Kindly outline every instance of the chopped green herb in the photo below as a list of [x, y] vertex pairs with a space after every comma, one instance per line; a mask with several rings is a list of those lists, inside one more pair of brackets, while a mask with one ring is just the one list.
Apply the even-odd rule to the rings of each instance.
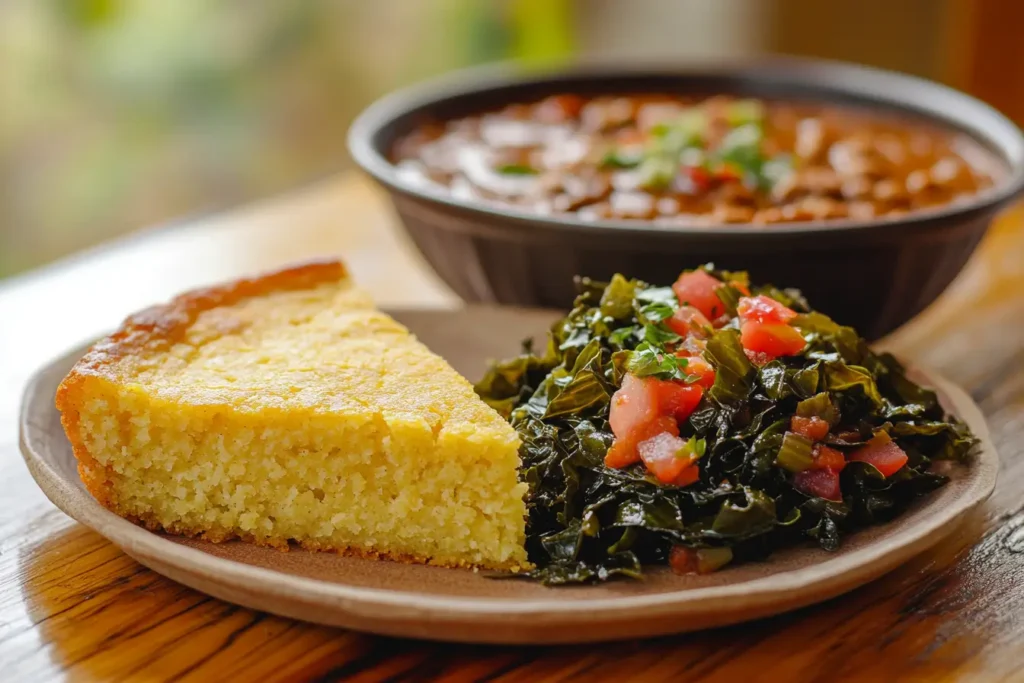
[[684, 455], [688, 456], [692, 455], [694, 459], [698, 460], [704, 456], [707, 448], [705, 439], [701, 438], [699, 439], [695, 436], [691, 436], [684, 447]]
[[639, 186], [648, 190], [663, 190], [668, 188], [676, 176], [678, 169], [678, 164], [666, 156], [648, 156], [637, 169], [640, 175]]
[[645, 341], [638, 345], [632, 354], [627, 364], [627, 371], [638, 377], [653, 377], [666, 380], [695, 380], [686, 373], [687, 360], [658, 349], [651, 339], [658, 339], [662, 333], [652, 326], [646, 326], [645, 331]]
[[676, 312], [677, 308], [671, 305], [662, 303], [650, 303], [644, 305], [639, 311], [639, 317], [644, 321], [650, 323], [657, 323], [671, 317]]
[[779, 155], [764, 162], [760, 170], [759, 186], [764, 189], [770, 189], [783, 179], [792, 174], [794, 169], [793, 160], [790, 155]]
[[523, 164], [505, 164], [497, 167], [497, 172], [504, 175], [536, 175], [540, 172], [533, 167]]
[[729, 104], [726, 110], [725, 117], [730, 126], [737, 127], [749, 124], [761, 124], [765, 116], [765, 106], [761, 101], [753, 99], [737, 100]]
[[699, 167], [706, 167], [708, 159], [705, 151], [696, 147], [687, 147], [680, 152], [679, 157], [679, 161], [682, 166], [690, 167], [694, 168]]
[[644, 150], [641, 148], [612, 148], [607, 150], [601, 160], [600, 165], [605, 168], [629, 169], [634, 168], [640, 164], [644, 158]]
[[635, 297], [637, 301], [663, 304], [677, 308], [679, 304], [678, 300], [674, 291], [671, 287], [651, 287], [637, 290]]
[[685, 141], [686, 145], [700, 145], [706, 134], [709, 122], [707, 113], [701, 108], [697, 107], [693, 107], [686, 110], [673, 122], [672, 130], [677, 131]]
[[764, 157], [761, 148], [764, 133], [758, 125], [748, 123], [731, 130], [722, 141], [717, 152], [717, 161], [734, 164], [744, 172], [757, 176], [761, 173]]

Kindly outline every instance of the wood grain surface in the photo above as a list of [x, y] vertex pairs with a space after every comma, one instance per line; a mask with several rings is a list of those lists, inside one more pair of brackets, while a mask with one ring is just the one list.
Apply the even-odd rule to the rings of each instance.
[[454, 306], [458, 302], [421, 262], [397, 230], [383, 198], [360, 180], [347, 175], [282, 199], [216, 217], [145, 232], [0, 286], [0, 680], [399, 680], [508, 681], [625, 679], [727, 681], [845, 680], [1024, 681], [1024, 331], [1024, 211], [1015, 209], [1002, 218], [958, 281], [940, 302], [890, 339], [892, 348], [965, 386], [985, 412], [1003, 467], [995, 494], [950, 539], [878, 581], [838, 599], [785, 616], [697, 634], [598, 646], [526, 647], [456, 646], [369, 636], [272, 617], [207, 598], [144, 569], [106, 541], [58, 512], [34, 485], [18, 453], [15, 421], [22, 386], [37, 365], [112, 326], [126, 313], [189, 287], [315, 255], [341, 254], [383, 305]]

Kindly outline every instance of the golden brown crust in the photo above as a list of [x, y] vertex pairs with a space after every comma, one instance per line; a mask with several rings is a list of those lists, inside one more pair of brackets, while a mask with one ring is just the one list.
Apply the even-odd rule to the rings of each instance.
[[104, 367], [119, 359], [155, 344], [163, 346], [172, 344], [180, 339], [201, 313], [219, 307], [232, 305], [243, 299], [270, 294], [274, 292], [310, 289], [327, 282], [335, 282], [348, 277], [347, 270], [339, 260], [307, 263], [252, 278], [246, 278], [183, 293], [165, 304], [156, 305], [129, 316], [115, 332], [94, 344], [72, 370], [69, 377], [78, 374], [102, 374]]
[[80, 432], [81, 384], [90, 377], [112, 377], [113, 367], [118, 360], [147, 348], [162, 348], [179, 341], [199, 315], [214, 308], [231, 305], [243, 299], [283, 291], [310, 289], [327, 282], [335, 282], [348, 278], [347, 269], [339, 260], [310, 262], [251, 278], [241, 279], [206, 288], [192, 290], [176, 297], [167, 303], [151, 307], [128, 317], [115, 332], [95, 343], [75, 365], [57, 389], [55, 403], [61, 414], [61, 421], [79, 465], [80, 476], [87, 489], [105, 507], [116, 512], [116, 502], [112, 500], [111, 477], [87, 450]]

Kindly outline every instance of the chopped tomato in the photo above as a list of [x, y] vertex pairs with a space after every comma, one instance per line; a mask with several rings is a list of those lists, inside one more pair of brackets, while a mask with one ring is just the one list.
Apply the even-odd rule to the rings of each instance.
[[706, 192], [710, 187], [712, 182], [712, 178], [709, 172], [703, 166], [684, 166], [683, 171], [691, 181], [695, 190], [700, 193]]
[[709, 321], [717, 318], [725, 312], [724, 304], [715, 292], [723, 283], [702, 269], [690, 272], [682, 273], [672, 287], [681, 305], [695, 306]]
[[842, 452], [821, 444], [816, 444], [813, 450], [813, 457], [814, 463], [811, 468], [818, 469], [829, 468], [839, 472], [846, 466], [846, 459]]
[[830, 468], [810, 469], [794, 474], [793, 483], [795, 488], [809, 495], [833, 501], [841, 501], [842, 497], [838, 472]]
[[640, 460], [639, 455], [636, 450], [635, 443], [625, 438], [617, 438], [613, 443], [606, 453], [604, 461], [605, 466], [614, 469], [622, 469]]
[[706, 350], [707, 340], [699, 339], [693, 336], [688, 336], [677, 347], [675, 354], [678, 357], [684, 357], [699, 356]]
[[687, 419], [699, 403], [703, 394], [703, 388], [697, 384], [686, 384], [677, 382], [656, 380], [657, 384], [658, 404], [660, 413], [674, 416], [676, 420], [682, 421]]
[[817, 416], [808, 417], [794, 416], [791, 420], [790, 430], [807, 438], [812, 441], [822, 441], [829, 432], [830, 427], [827, 421]]
[[700, 478], [700, 471], [697, 464], [692, 464], [680, 472], [673, 482], [673, 484], [680, 487], [684, 487], [697, 482]]
[[695, 574], [698, 572], [697, 550], [675, 545], [670, 551], [669, 556], [669, 564], [673, 572], [680, 575]]
[[716, 374], [714, 369], [707, 361], [700, 357], [688, 357], [685, 371], [690, 375], [696, 375], [699, 379], [694, 383], [706, 390], [711, 388], [714, 383]]
[[629, 437], [639, 428], [653, 421], [661, 415], [672, 415], [678, 420], [685, 420], [696, 407], [703, 394], [703, 388], [697, 384], [686, 384], [681, 382], [660, 380], [652, 377], [640, 378], [628, 373], [624, 378], [621, 388], [612, 396], [609, 417], [609, 421], [613, 434], [619, 439]]
[[763, 353], [771, 357], [790, 356], [800, 352], [806, 345], [805, 340], [795, 328], [785, 324], [749, 321], [743, 323], [741, 327], [741, 343], [746, 350], [757, 353]]
[[908, 455], [884, 432], [879, 432], [863, 446], [850, 454], [847, 460], [865, 462], [875, 467], [883, 476], [888, 477], [900, 470], [908, 461]]
[[666, 434], [677, 437], [679, 433], [678, 425], [675, 419], [669, 416], [660, 416], [649, 422], [641, 425], [624, 437], [617, 437], [605, 457], [605, 465], [611, 468], [620, 469], [642, 460], [638, 449], [638, 444], [661, 434]]
[[683, 305], [666, 321], [667, 325], [677, 334], [683, 337], [693, 335], [700, 338], [708, 336], [712, 326], [706, 317], [694, 306]]
[[669, 564], [673, 572], [679, 575], [696, 574], [708, 574], [719, 570], [733, 560], [733, 554], [731, 548], [712, 548], [692, 549], [681, 546], [674, 546], [669, 552]]
[[611, 397], [609, 421], [613, 434], [619, 439], [627, 437], [638, 428], [653, 421], [660, 415], [658, 394], [656, 388], [659, 380], [652, 378], [641, 378], [626, 373], [620, 389]]
[[738, 316], [745, 322], [750, 321], [762, 323], [787, 323], [797, 316], [796, 312], [776, 300], [764, 295], [759, 295], [755, 297], [744, 297], [739, 300], [737, 307]]
[[620, 389], [612, 396], [609, 421], [615, 440], [605, 457], [605, 465], [620, 469], [641, 459], [636, 447], [642, 442], [665, 432], [677, 437], [679, 433], [677, 421], [686, 420], [699, 403], [703, 394], [703, 389], [700, 385], [671, 381], [665, 381], [650, 377], [642, 378], [627, 373]]
[[[676, 435], [667, 432], [663, 432], [638, 443], [637, 451], [649, 471], [661, 482], [667, 484], [678, 484], [682, 474], [691, 467], [696, 470], [695, 462], [698, 454], [688, 447], [687, 442]], [[687, 473], [686, 481], [691, 484], [695, 480], [688, 478], [692, 475]]]

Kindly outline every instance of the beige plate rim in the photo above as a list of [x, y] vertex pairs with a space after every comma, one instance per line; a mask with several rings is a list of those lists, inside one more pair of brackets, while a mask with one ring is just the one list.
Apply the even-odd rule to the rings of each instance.
[[[99, 505], [77, 481], [70, 480], [55, 469], [41, 445], [45, 419], [57, 412], [52, 401], [57, 383], [84, 350], [84, 346], [60, 357], [37, 372], [26, 386], [19, 423], [21, 450], [29, 470], [44, 493], [60, 510], [109, 539], [138, 561], [182, 583], [232, 601], [309, 620], [348, 625], [362, 617], [378, 620], [422, 619], [436, 624], [465, 622], [474, 618], [506, 616], [551, 625], [593, 620], [604, 623], [636, 618], [638, 611], [649, 617], [708, 612], [718, 603], [746, 609], [755, 617], [785, 611], [832, 597], [878, 577], [950, 534], [964, 515], [984, 501], [993, 491], [1000, 463], [980, 410], [963, 390], [935, 373], [919, 371], [981, 440], [978, 456], [966, 476], [971, 480], [964, 494], [950, 504], [931, 511], [921, 522], [901, 529], [885, 542], [874, 543], [803, 568], [737, 583], [664, 592], [579, 601], [558, 599], [558, 591], [575, 588], [553, 588], [550, 598], [518, 600], [430, 595], [410, 589], [400, 591], [351, 586], [299, 576], [233, 561], [173, 542], [121, 518]], [[346, 614], [345, 618], [318, 619], [232, 595], [231, 585], [244, 586], [247, 595], [266, 593], [308, 605], [332, 606]], [[530, 635], [468, 637], [399, 627], [393, 629], [376, 625], [366, 630], [479, 642], [532, 642]], [[218, 576], [222, 587], [218, 590], [189, 581], [198, 567], [205, 576]], [[617, 636], [613, 631], [577, 640], [594, 640]], [[647, 634], [686, 630], [681, 627], [653, 630]], [[448, 311], [421, 315], [452, 315]]]

